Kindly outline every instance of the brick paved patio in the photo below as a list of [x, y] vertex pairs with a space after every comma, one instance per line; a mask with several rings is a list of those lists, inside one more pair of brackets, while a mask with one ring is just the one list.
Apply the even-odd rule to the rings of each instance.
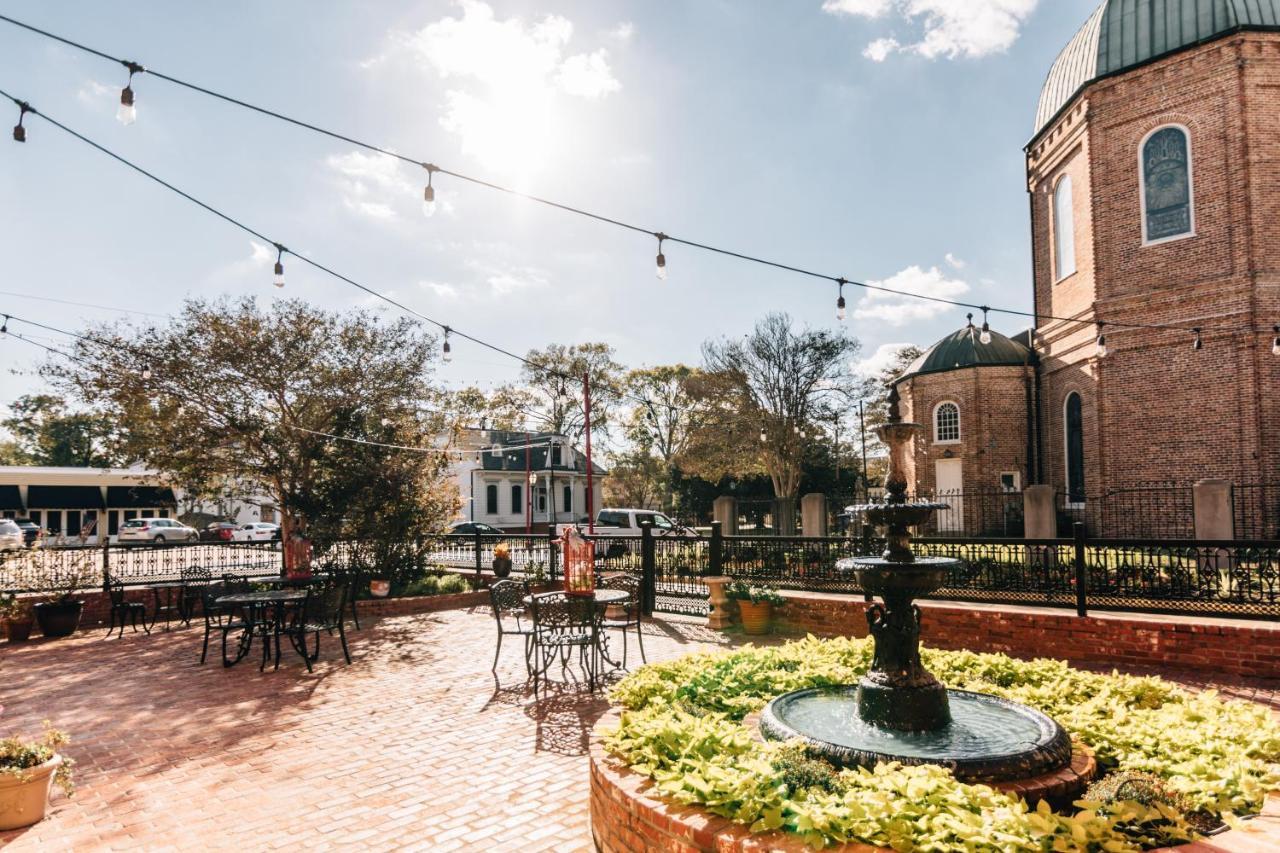
[[[80, 790], [72, 801], [56, 795], [49, 819], [22, 832], [0, 834], [0, 845], [12, 851], [111, 849], [275, 849], [293, 845], [382, 849], [586, 850], [590, 846], [587, 822], [587, 739], [592, 725], [606, 707], [604, 699], [561, 689], [537, 702], [525, 686], [518, 647], [505, 649], [497, 684], [490, 673], [494, 629], [486, 610], [475, 609], [386, 618], [352, 635], [353, 666], [345, 666], [329, 641], [314, 675], [294, 656], [285, 656], [280, 672], [260, 674], [249, 660], [228, 671], [216, 662], [198, 666], [201, 632], [193, 629], [106, 641], [101, 630], [66, 640], [0, 647], [0, 730], [35, 731], [44, 716], [73, 734]], [[693, 622], [669, 619], [646, 626], [646, 647], [654, 661], [727, 641]], [[1221, 684], [1192, 676], [1179, 679], [1280, 707], [1277, 685]]]

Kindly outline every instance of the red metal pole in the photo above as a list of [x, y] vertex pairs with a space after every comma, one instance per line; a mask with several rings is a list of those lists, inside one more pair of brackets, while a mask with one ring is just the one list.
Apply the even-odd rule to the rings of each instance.
[[532, 507], [531, 459], [531, 451], [529, 433], [524, 433], [526, 448], [526, 475], [524, 487], [524, 491], [526, 498], [526, 535], [531, 535]]
[[586, 485], [586, 506], [588, 518], [588, 534], [594, 534], [593, 501], [593, 479], [591, 449], [591, 404], [589, 380], [589, 372], [584, 372], [583, 384], [584, 390], [584, 421], [587, 476]]

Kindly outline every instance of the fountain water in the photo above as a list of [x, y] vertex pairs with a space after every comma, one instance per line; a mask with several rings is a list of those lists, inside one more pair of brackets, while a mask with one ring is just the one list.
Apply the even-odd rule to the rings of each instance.
[[761, 714], [761, 732], [770, 739], [801, 739], [811, 751], [839, 766], [871, 766], [884, 761], [939, 764], [951, 768], [957, 777], [966, 781], [1003, 782], [1040, 776], [1066, 767], [1073, 759], [1070, 738], [1060, 725], [1039, 711], [990, 695], [947, 689], [922, 664], [919, 648], [921, 612], [913, 600], [939, 590], [958, 559], [914, 556], [910, 546], [910, 529], [947, 505], [908, 500], [906, 466], [910, 442], [924, 427], [901, 421], [896, 388], [890, 393], [890, 420], [877, 431], [890, 451], [885, 503], [856, 507], [872, 523], [885, 528], [887, 547], [882, 557], [841, 561], [840, 568], [853, 572], [865, 591], [884, 601], [867, 607], [867, 621], [875, 644], [872, 665], [858, 684], [798, 691], [774, 698]]

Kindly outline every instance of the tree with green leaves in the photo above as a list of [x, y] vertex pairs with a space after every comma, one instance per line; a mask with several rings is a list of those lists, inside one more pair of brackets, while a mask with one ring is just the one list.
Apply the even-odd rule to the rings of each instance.
[[679, 364], [631, 370], [624, 376], [623, 387], [632, 405], [624, 422], [624, 435], [631, 449], [630, 454], [645, 454], [656, 464], [635, 466], [633, 473], [648, 472], [654, 479], [652, 486], [660, 500], [662, 509], [669, 513], [676, 512], [675, 497], [675, 481], [680, 459], [689, 447], [691, 438], [702, 423], [701, 409], [694, 394], [694, 386], [701, 373], [698, 369]]
[[526, 430], [563, 434], [575, 443], [581, 442], [585, 434], [586, 413], [582, 379], [589, 374], [591, 383], [591, 408], [590, 415], [592, 439], [599, 444], [608, 439], [618, 399], [623, 368], [614, 358], [614, 349], [603, 342], [571, 345], [552, 344], [541, 350], [529, 350], [519, 384], [502, 386], [490, 396], [492, 409], [508, 418], [522, 416]]
[[839, 410], [857, 398], [861, 384], [850, 370], [850, 361], [860, 350], [860, 343], [841, 330], [798, 328], [787, 313], [772, 313], [761, 319], [751, 333], [740, 339], [708, 341], [703, 348], [705, 371], [693, 385], [703, 417], [685, 452], [689, 470], [709, 480], [766, 472], [772, 483], [775, 496], [787, 504], [798, 495], [807, 447]]
[[10, 405], [10, 416], [0, 423], [13, 437], [13, 446], [4, 454], [12, 460], [9, 464], [78, 467], [112, 467], [121, 463], [121, 457], [114, 451], [117, 437], [113, 422], [100, 412], [72, 410], [63, 398], [49, 393], [22, 396]]
[[281, 509], [284, 537], [299, 529], [316, 538], [357, 535], [403, 537], [439, 530], [456, 509], [457, 495], [445, 476], [449, 456], [434, 447], [449, 440], [445, 416], [421, 407], [436, 392], [429, 384], [439, 341], [410, 320], [385, 323], [366, 311], [326, 312], [299, 300], [280, 300], [263, 309], [254, 299], [190, 300], [177, 317], [162, 325], [109, 324], [93, 328], [76, 342], [73, 361], [49, 361], [41, 371], [57, 388], [79, 399], [93, 412], [121, 426], [119, 449], [125, 456], [164, 473], [186, 490], [213, 500], [231, 493], [266, 496]]

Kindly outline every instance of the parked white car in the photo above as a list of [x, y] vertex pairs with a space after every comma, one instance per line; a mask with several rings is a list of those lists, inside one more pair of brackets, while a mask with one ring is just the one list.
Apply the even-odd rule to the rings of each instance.
[[0, 551], [22, 550], [26, 547], [25, 538], [22, 528], [14, 521], [7, 519], [0, 519]]
[[154, 518], [143, 518], [125, 521], [120, 527], [117, 539], [120, 544], [135, 544], [150, 543], [159, 545], [178, 542], [196, 542], [199, 538], [198, 531], [172, 519]]
[[272, 523], [257, 522], [243, 524], [233, 531], [232, 541], [253, 542], [275, 541], [281, 538], [280, 526]]

